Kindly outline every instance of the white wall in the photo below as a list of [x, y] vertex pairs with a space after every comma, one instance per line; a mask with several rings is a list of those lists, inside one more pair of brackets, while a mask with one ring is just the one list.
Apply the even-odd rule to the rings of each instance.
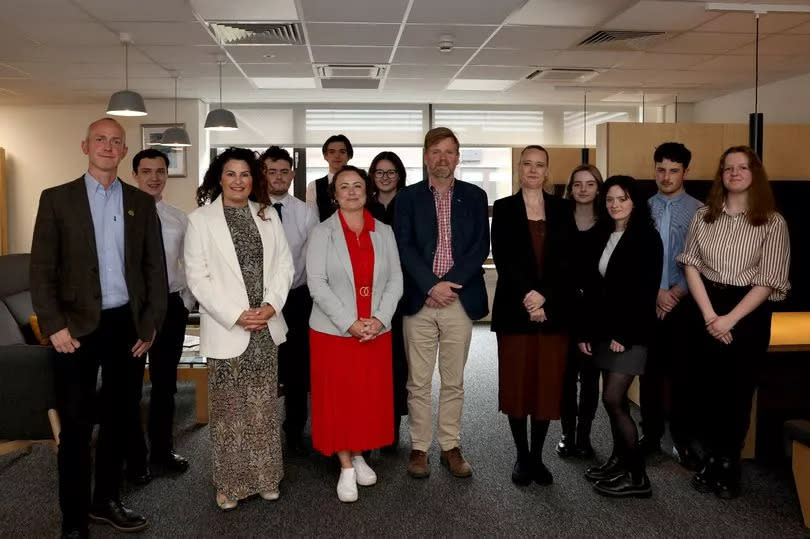
[[[0, 107], [0, 147], [5, 148], [7, 173], [9, 253], [29, 252], [39, 198], [42, 190], [79, 177], [87, 170], [87, 158], [81, 151], [80, 144], [85, 136], [87, 127], [92, 121], [105, 116], [106, 103], [60, 106]], [[193, 144], [187, 157], [187, 178], [170, 178], [164, 195], [167, 201], [188, 211], [196, 207], [194, 196], [200, 174], [200, 161], [206, 158], [200, 142], [205, 143], [200, 117], [204, 118], [204, 104], [196, 100], [182, 100], [178, 109], [179, 120], [185, 123]], [[142, 149], [141, 123], [172, 123], [174, 116], [173, 100], [146, 100], [149, 116], [137, 118], [118, 118], [126, 130], [128, 153], [118, 169], [121, 179], [131, 181], [131, 157]]]
[[[800, 76], [761, 86], [758, 93], [758, 110], [763, 113], [766, 124], [810, 124], [810, 109], [807, 105], [810, 94], [810, 74]], [[754, 90], [751, 88], [715, 98], [702, 101], [695, 104], [693, 121], [700, 123], [748, 123], [748, 114], [754, 111]]]

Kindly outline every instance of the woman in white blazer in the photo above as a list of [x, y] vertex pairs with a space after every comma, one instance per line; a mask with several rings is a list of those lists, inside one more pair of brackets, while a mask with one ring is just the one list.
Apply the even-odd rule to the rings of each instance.
[[307, 283], [314, 302], [310, 320], [312, 431], [313, 448], [326, 455], [337, 453], [342, 468], [336, 492], [342, 502], [352, 502], [358, 498], [357, 485], [369, 486], [377, 483], [376, 475], [363, 459], [362, 451], [391, 444], [394, 436], [391, 420], [393, 414], [391, 321], [403, 288], [398, 252], [392, 228], [374, 219], [365, 207], [373, 186], [365, 170], [345, 165], [334, 177], [329, 191], [339, 210], [312, 230], [307, 247]]
[[268, 209], [266, 187], [256, 155], [248, 149], [229, 148], [212, 162], [197, 193], [199, 208], [191, 213], [185, 238], [184, 255], [188, 286], [200, 304], [200, 353], [208, 359], [210, 427], [213, 452], [213, 474], [217, 504], [224, 510], [235, 509], [238, 500], [257, 493], [267, 500], [278, 499], [278, 485], [283, 476], [279, 408], [277, 402], [277, 346], [284, 342], [287, 328], [281, 313], [293, 278], [294, 266], [277, 212]]

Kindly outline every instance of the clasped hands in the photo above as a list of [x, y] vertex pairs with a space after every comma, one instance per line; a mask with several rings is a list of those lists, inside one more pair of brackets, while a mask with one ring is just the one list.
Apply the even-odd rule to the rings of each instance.
[[681, 299], [687, 293], [680, 286], [676, 285], [669, 289], [659, 289], [656, 302], [656, 314], [658, 319], [662, 320], [677, 306]]
[[455, 301], [458, 297], [457, 289], [458, 290], [462, 289], [462, 285], [449, 281], [441, 281], [430, 289], [425, 303], [428, 307], [437, 308], [446, 307]]
[[372, 318], [361, 318], [355, 321], [350, 327], [348, 331], [354, 337], [358, 339], [361, 343], [370, 341], [377, 337], [382, 331], [384, 327], [383, 323], [373, 316]]
[[267, 327], [267, 323], [270, 318], [276, 314], [275, 310], [271, 305], [267, 304], [260, 307], [246, 310], [240, 315], [236, 322], [240, 326], [246, 331], [259, 331]]
[[733, 341], [733, 337], [731, 331], [733, 329], [736, 322], [728, 315], [719, 316], [715, 313], [711, 312], [708, 316], [704, 316], [706, 330], [714, 338], [727, 345]]
[[531, 290], [524, 296], [523, 305], [529, 315], [530, 322], [544, 322], [548, 320], [543, 306], [547, 299], [541, 294], [535, 290]]

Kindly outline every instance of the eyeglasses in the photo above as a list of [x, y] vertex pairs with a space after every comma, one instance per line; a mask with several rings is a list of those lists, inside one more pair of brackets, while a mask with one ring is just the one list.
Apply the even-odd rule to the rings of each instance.
[[395, 169], [383, 170], [374, 170], [374, 178], [382, 178], [384, 177], [391, 178], [397, 177], [398, 173]]

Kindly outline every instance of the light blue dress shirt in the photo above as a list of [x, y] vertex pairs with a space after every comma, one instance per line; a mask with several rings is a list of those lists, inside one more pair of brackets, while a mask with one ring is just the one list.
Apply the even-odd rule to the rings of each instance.
[[676, 262], [676, 258], [683, 250], [690, 223], [695, 213], [702, 203], [685, 192], [683, 192], [671, 199], [659, 193], [649, 199], [650, 210], [663, 243], [663, 269], [660, 284], [660, 288], [668, 290], [675, 284], [688, 291], [688, 287], [683, 270]]
[[125, 246], [123, 201], [121, 181], [117, 178], [107, 190], [88, 172], [84, 177], [93, 224], [98, 261], [99, 274], [102, 297], [102, 310], [122, 306], [128, 302], [129, 298], [125, 275]]

